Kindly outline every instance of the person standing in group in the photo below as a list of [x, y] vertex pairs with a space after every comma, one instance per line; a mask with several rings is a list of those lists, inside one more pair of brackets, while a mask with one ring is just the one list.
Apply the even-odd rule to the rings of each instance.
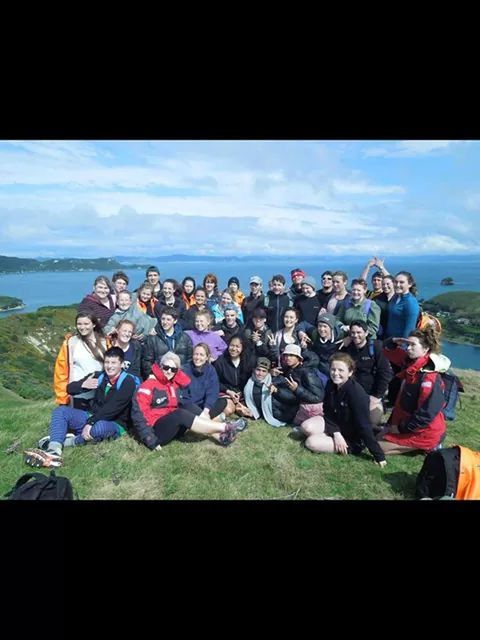
[[245, 298], [245, 294], [240, 290], [240, 284], [239, 279], [235, 276], [229, 278], [227, 286], [232, 297], [233, 302], [241, 308], [241, 306]]
[[110, 281], [106, 276], [98, 276], [94, 282], [92, 294], [87, 294], [83, 299], [78, 306], [78, 312], [92, 314], [95, 318], [95, 323], [98, 329], [102, 329], [106, 324], [115, 311], [115, 303], [111, 294], [112, 288]]
[[390, 301], [388, 307], [388, 323], [385, 337], [408, 337], [411, 331], [415, 329], [420, 311], [420, 307], [416, 298], [417, 291], [415, 282], [411, 273], [405, 271], [401, 271], [396, 274], [394, 282], [395, 294]]
[[206, 306], [210, 311], [218, 303], [220, 299], [220, 295], [218, 289], [218, 279], [216, 275], [212, 273], [207, 273], [204, 278], [203, 283], [203, 287], [206, 293]]
[[380, 316], [380, 325], [377, 334], [377, 338], [383, 339], [386, 333], [388, 322], [388, 309], [389, 303], [395, 294], [394, 287], [394, 277], [390, 275], [385, 275], [382, 279], [382, 293], [375, 297], [375, 303], [379, 306], [381, 311]]
[[194, 299], [195, 303], [188, 308], [185, 312], [180, 320], [180, 322], [184, 330], [193, 330], [195, 327], [195, 319], [197, 312], [201, 311], [208, 310], [206, 304], [206, 291], [201, 287], [197, 287], [194, 294]]
[[113, 274], [112, 278], [113, 290], [114, 288], [113, 296], [115, 303], [117, 300], [118, 294], [123, 291], [127, 289], [129, 283], [129, 279], [127, 275], [122, 271], [118, 271]]
[[368, 261], [359, 278], [362, 280], [367, 280], [369, 270], [373, 266], [377, 266], [378, 270], [373, 273], [371, 278], [372, 286], [372, 290], [367, 290], [366, 297], [370, 299], [375, 299], [383, 293], [382, 283], [383, 277], [389, 275], [389, 273], [384, 266], [384, 258], [383, 260], [375, 256]]
[[[348, 336], [350, 329], [350, 324], [355, 320], [363, 320], [367, 324], [370, 337], [376, 339], [379, 326], [380, 316], [380, 309], [376, 302], [366, 298], [367, 284], [365, 280], [355, 279], [352, 282], [350, 296], [344, 300], [336, 315], [337, 320], [342, 324], [343, 335]], [[347, 338], [346, 343], [350, 341]]]
[[259, 308], [264, 308], [264, 299], [265, 297], [262, 290], [263, 282], [259, 276], [254, 275], [250, 279], [249, 283], [250, 289], [250, 293], [244, 300], [242, 304], [242, 309], [245, 327], [251, 327], [251, 321], [254, 311]]
[[285, 278], [280, 274], [275, 274], [271, 280], [271, 289], [265, 297], [265, 301], [264, 303], [267, 314], [267, 323], [274, 334], [283, 327], [283, 318], [286, 311], [293, 306], [293, 302], [284, 290], [285, 286]]
[[108, 335], [115, 331], [117, 326], [121, 320], [132, 320], [136, 327], [136, 332], [135, 339], [142, 340], [149, 335], [155, 335], [155, 331], [157, 324], [157, 319], [152, 317], [147, 314], [142, 312], [134, 302], [132, 293], [127, 290], [122, 290], [117, 297], [117, 308], [103, 329], [104, 334]]
[[286, 292], [292, 303], [295, 303], [296, 299], [304, 293], [302, 287], [302, 283], [306, 276], [306, 273], [302, 269], [296, 268], [291, 270], [291, 279], [292, 283], [287, 292]]
[[184, 303], [187, 311], [195, 302], [194, 292], [196, 288], [196, 283], [194, 277], [186, 276], [182, 281], [182, 295], [181, 297]]
[[[78, 409], [87, 409], [94, 396], [97, 382], [93, 377], [93, 373], [102, 371], [106, 346], [105, 338], [97, 329], [95, 317], [91, 314], [79, 312], [75, 318], [76, 334], [67, 334], [55, 362], [54, 373], [54, 382], [55, 400], [58, 405], [68, 405]], [[91, 376], [82, 385], [82, 389], [73, 398], [67, 391], [68, 384], [79, 380], [90, 374]]]
[[322, 288], [317, 291], [317, 296], [319, 300], [320, 304], [320, 313], [327, 313], [327, 306], [330, 299], [334, 294], [333, 283], [333, 272], [328, 270], [322, 273], [321, 279], [322, 283]]
[[149, 283], [144, 283], [138, 288], [137, 293], [137, 298], [136, 303], [138, 308], [144, 313], [151, 317], [155, 317], [154, 308], [156, 300], [153, 296], [153, 286]]
[[321, 308], [320, 302], [316, 293], [316, 281], [311, 275], [303, 279], [301, 284], [303, 293], [295, 298], [294, 305], [299, 311], [300, 315], [300, 320], [307, 322], [313, 325], [315, 323]]
[[153, 296], [156, 300], [161, 295], [162, 289], [162, 284], [160, 280], [160, 271], [156, 266], [152, 265], [146, 271], [146, 278], [145, 283], [151, 284], [153, 288]]
[[346, 288], [348, 277], [344, 271], [335, 271], [333, 274], [333, 288], [334, 292], [328, 301], [326, 309], [326, 312], [335, 315], [337, 315], [342, 305], [342, 302], [350, 297], [350, 295]]
[[234, 303], [231, 295], [229, 289], [225, 289], [222, 293], [219, 302], [210, 309], [214, 317], [214, 322], [217, 323], [221, 322], [224, 318], [225, 310], [229, 305], [231, 306], [233, 305], [236, 310], [238, 320], [243, 324], [243, 315], [240, 307], [235, 303]]
[[162, 293], [159, 295], [158, 300], [154, 308], [155, 316], [159, 321], [164, 308], [174, 308], [177, 312], [179, 318], [182, 317], [186, 310], [185, 304], [180, 297], [175, 296], [175, 281], [172, 279], [165, 279], [162, 286]]

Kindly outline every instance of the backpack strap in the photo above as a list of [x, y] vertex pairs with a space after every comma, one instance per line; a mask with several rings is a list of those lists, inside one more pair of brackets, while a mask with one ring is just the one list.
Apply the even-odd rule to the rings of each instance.
[[372, 300], [367, 298], [364, 303], [364, 310], [366, 315], [368, 316], [369, 313], [371, 308], [372, 302]]
[[98, 380], [98, 388], [101, 385], [105, 376], [104, 372], [103, 372], [99, 375]]
[[19, 488], [25, 484], [31, 479], [39, 480], [41, 479], [45, 479], [45, 475], [37, 472], [34, 472], [25, 474], [19, 478], [13, 488], [3, 496], [8, 497], [13, 493]]

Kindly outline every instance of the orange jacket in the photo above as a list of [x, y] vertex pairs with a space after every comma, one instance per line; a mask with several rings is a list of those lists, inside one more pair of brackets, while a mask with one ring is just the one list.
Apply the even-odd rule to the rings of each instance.
[[181, 298], [185, 304], [186, 305], [186, 309], [188, 309], [193, 305], [195, 304], [195, 298], [193, 293], [188, 296], [185, 292], [182, 292], [182, 294]]
[[465, 447], [459, 446], [460, 452], [460, 467], [457, 490], [455, 500], [465, 500], [480, 499], [480, 452], [473, 451]]
[[69, 372], [71, 356], [70, 350], [71, 348], [69, 341], [73, 334], [68, 333], [65, 337], [56, 360], [54, 370], [54, 386], [55, 400], [58, 405], [63, 405], [70, 404], [71, 399], [66, 390], [69, 380]]
[[244, 299], [245, 299], [245, 294], [240, 290], [238, 290], [232, 297], [234, 302], [241, 307], [242, 304]]

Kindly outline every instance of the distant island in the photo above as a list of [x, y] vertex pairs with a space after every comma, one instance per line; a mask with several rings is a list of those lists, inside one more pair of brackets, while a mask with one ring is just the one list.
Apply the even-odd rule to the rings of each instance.
[[445, 277], [447, 278], [443, 278], [440, 283], [442, 285], [454, 285], [454, 283], [453, 278], [449, 277]]
[[110, 272], [114, 270], [130, 268], [145, 268], [150, 265], [128, 265], [122, 264], [113, 258], [80, 259], [74, 258], [50, 259], [43, 260], [16, 258], [17, 257], [0, 256], [0, 274], [32, 272], [84, 271]]
[[0, 296], [0, 313], [3, 312], [14, 310], [22, 309], [26, 307], [26, 304], [20, 299], [14, 297], [4, 296]]
[[445, 338], [458, 342], [480, 345], [480, 293], [471, 291], [460, 291], [456, 292], [440, 294], [423, 303], [424, 310], [438, 317], [442, 325], [442, 331]]

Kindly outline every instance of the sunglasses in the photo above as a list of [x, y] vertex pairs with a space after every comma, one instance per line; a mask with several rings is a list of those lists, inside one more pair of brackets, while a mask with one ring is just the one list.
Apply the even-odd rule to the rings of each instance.
[[250, 286], [254, 286], [256, 287], [261, 285], [258, 283], [250, 283]]
[[166, 365], [162, 365], [162, 370], [165, 371], [172, 371], [170, 372], [175, 373], [178, 371], [178, 367]]

